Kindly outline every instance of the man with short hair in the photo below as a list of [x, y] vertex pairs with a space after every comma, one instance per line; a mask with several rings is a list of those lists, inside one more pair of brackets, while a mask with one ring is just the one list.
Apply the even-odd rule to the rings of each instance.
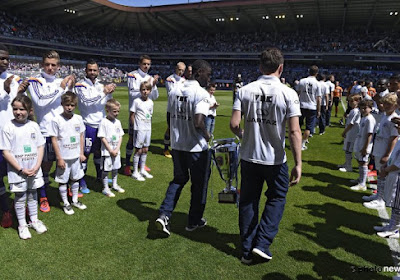
[[326, 84], [326, 78], [324, 74], [317, 74], [317, 79], [320, 85], [321, 89], [322, 96], [321, 96], [320, 117], [318, 118], [319, 134], [321, 135], [325, 134], [325, 129], [327, 125], [326, 120], [327, 122], [327, 114], [329, 103], [330, 93], [330, 89], [328, 84]]
[[[105, 105], [108, 100], [112, 98], [112, 94], [117, 86], [112, 83], [105, 86], [101, 84], [98, 78], [99, 72], [99, 67], [96, 61], [90, 60], [86, 63], [85, 74], [86, 72], [86, 77], [79, 81], [75, 86], [75, 91], [78, 97], [78, 102], [79, 110], [86, 128], [85, 133], [84, 153], [86, 160], [82, 163], [85, 174], [87, 170], [87, 164], [90, 154], [93, 153], [93, 159], [96, 170], [96, 176], [97, 180], [101, 180], [102, 176], [102, 173], [100, 169], [101, 161], [101, 141], [99, 137], [97, 137], [98, 129], [101, 121], [105, 116]], [[86, 194], [91, 192], [90, 191], [84, 178], [79, 180], [81, 192]]]
[[[152, 90], [149, 96], [150, 99], [154, 101], [159, 97], [159, 93], [156, 85], [158, 81], [159, 77], [158, 75], [150, 76], [148, 72], [151, 66], [151, 58], [147, 55], [142, 55], [139, 59], [139, 68], [133, 71], [128, 74], [128, 79], [129, 109], [132, 106], [134, 99], [141, 97], [140, 88], [141, 82], [147, 81], [152, 84]], [[129, 138], [126, 147], [126, 165], [124, 169], [124, 174], [128, 176], [132, 175], [131, 167], [132, 165], [131, 159], [133, 152], [133, 129], [132, 124], [130, 120], [131, 118], [132, 112], [130, 112], [129, 119]], [[147, 167], [146, 170], [148, 172], [151, 170]]]
[[72, 90], [75, 84], [75, 78], [73, 75], [69, 75], [63, 79], [56, 77], [56, 74], [60, 68], [60, 56], [56, 51], [52, 50], [45, 53], [42, 58], [42, 71], [38, 76], [29, 78], [29, 90], [32, 100], [37, 122], [39, 125], [41, 132], [46, 139], [43, 161], [41, 166], [43, 174], [43, 178], [45, 183], [39, 190], [40, 197], [40, 211], [45, 212], [50, 212], [50, 206], [48, 202], [46, 189], [49, 184], [49, 173], [53, 164], [56, 159], [51, 140], [48, 131], [51, 122], [55, 117], [63, 112], [63, 108], [61, 104], [61, 96], [69, 90]]
[[301, 116], [299, 120], [302, 127], [305, 118], [306, 122], [306, 126], [303, 134], [302, 145], [302, 150], [306, 150], [307, 148], [306, 144], [310, 135], [310, 133], [314, 128], [316, 119], [320, 117], [321, 95], [322, 97], [321, 87], [318, 82], [316, 78], [319, 70], [316, 65], [312, 65], [309, 69], [309, 76], [300, 80], [298, 87], [299, 101], [300, 99]]
[[209, 111], [208, 92], [202, 87], [206, 87], [210, 80], [211, 68], [210, 64], [204, 60], [196, 60], [192, 66], [192, 73], [191, 78], [184, 83], [183, 87], [179, 87], [170, 92], [168, 100], [167, 118], [169, 122], [174, 172], [174, 178], [170, 183], [167, 190], [166, 195], [159, 209], [159, 216], [156, 221], [156, 225], [162, 232], [168, 236], [170, 235], [170, 220], [174, 209], [179, 199], [182, 190], [186, 183], [191, 179], [191, 198], [186, 231], [192, 231], [205, 226], [207, 222], [203, 215], [205, 208], [207, 193], [208, 181], [210, 173], [210, 154], [208, 148], [208, 142], [211, 136], [206, 129], [205, 124], [205, 119]]
[[[0, 43], [0, 121], [0, 133], [3, 129], [4, 124], [13, 119], [14, 119], [13, 111], [11, 103], [16, 96], [25, 92], [29, 84], [27, 80], [23, 81], [19, 77], [7, 72], [10, 60], [8, 48], [4, 45]], [[4, 176], [7, 176], [7, 163], [3, 156], [1, 149], [0, 152], [0, 207], [3, 213], [2, 219], [0, 225], [5, 228], [12, 227], [12, 215], [8, 203], [8, 199], [4, 182]]]
[[[175, 89], [175, 87], [181, 87], [186, 80], [183, 76], [185, 72], [186, 68], [186, 66], [184, 62], [178, 62], [175, 68], [175, 73], [167, 77], [165, 85], [166, 87], [167, 93], [167, 97], [168, 97], [171, 91]], [[163, 153], [165, 157], [169, 158], [173, 158], [172, 157], [169, 150], [170, 140], [170, 133], [169, 128], [168, 126], [164, 135], [164, 149]]]
[[[300, 180], [302, 164], [301, 159], [301, 132], [299, 124], [300, 109], [298, 95], [294, 90], [281, 83], [279, 79], [282, 73], [284, 60], [283, 55], [278, 48], [269, 48], [262, 52], [260, 62], [260, 70], [263, 75], [258, 80], [247, 85], [240, 89], [234, 103], [230, 125], [232, 132], [243, 140], [240, 151], [241, 159], [241, 188], [239, 206], [239, 223], [242, 252], [242, 262], [249, 265], [252, 261], [253, 254], [257, 255], [266, 260], [272, 259], [272, 255], [269, 248], [278, 231], [278, 227], [283, 214], [288, 186], [297, 184]], [[288, 126], [288, 134], [295, 164], [289, 177], [285, 148], [286, 123]], [[269, 186], [265, 193], [267, 200], [260, 221], [258, 221], [258, 214], [259, 204], [264, 182]], [[244, 122], [244, 129], [239, 128], [243, 116]]]

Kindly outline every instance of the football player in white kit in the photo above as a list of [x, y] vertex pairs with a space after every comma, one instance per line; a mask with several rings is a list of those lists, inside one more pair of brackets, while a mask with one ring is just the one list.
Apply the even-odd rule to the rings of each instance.
[[[157, 75], [152, 76], [148, 74], [148, 72], [151, 66], [151, 58], [147, 55], [142, 55], [139, 59], [139, 67], [137, 70], [133, 71], [128, 74], [128, 84], [129, 104], [129, 108], [131, 108], [134, 100], [141, 96], [140, 90], [140, 86], [142, 82], [147, 81], [151, 82], [152, 88], [149, 98], [154, 101], [158, 98], [159, 94], [157, 87], [159, 76]], [[131, 116], [130, 114], [129, 119], [129, 138], [126, 147], [126, 166], [125, 164], [124, 174], [128, 176], [132, 175], [131, 168], [132, 163], [130, 159], [133, 153], [133, 130], [131, 122], [130, 124]], [[151, 171], [147, 167], [147, 171]]]
[[[25, 92], [29, 84], [27, 80], [22, 82], [22, 80], [17, 76], [7, 72], [10, 60], [9, 56], [9, 52], [6, 46], [0, 43], [0, 120], [1, 118], [0, 127], [0, 134], [3, 127], [6, 122], [14, 118], [11, 103], [14, 98], [19, 94]], [[5, 228], [12, 227], [12, 215], [9, 209], [5, 185], [3, 180], [7, 173], [7, 164], [0, 150], [0, 208], [3, 213], [2, 219], [0, 225]]]
[[[115, 90], [116, 86], [114, 83], [103, 85], [98, 78], [99, 72], [99, 67], [96, 61], [90, 59], [86, 64], [86, 77], [75, 84], [75, 91], [78, 97], [78, 106], [86, 128], [85, 133], [85, 151], [84, 151], [86, 159], [83, 163], [85, 174], [87, 170], [87, 162], [91, 152], [93, 155], [93, 159], [96, 170], [96, 176], [97, 180], [102, 180], [102, 172], [100, 167], [101, 163], [101, 142], [99, 137], [97, 137], [98, 129], [100, 123], [105, 116], [105, 103], [112, 98], [112, 94]], [[90, 191], [84, 178], [84, 176], [79, 182], [82, 193], [90, 193]]]
[[[175, 87], [179, 87], [183, 85], [183, 83], [187, 80], [183, 76], [185, 72], [186, 68], [186, 64], [182, 62], [178, 62], [175, 68], [175, 73], [167, 77], [165, 84], [167, 92], [167, 99], [169, 95], [169, 94]], [[165, 157], [169, 158], [173, 158], [172, 157], [169, 150], [170, 140], [170, 133], [169, 128], [168, 126], [164, 135], [164, 149], [163, 153]]]
[[55, 50], [46, 52], [43, 56], [42, 65], [43, 68], [41, 72], [38, 76], [29, 78], [29, 90], [32, 100], [34, 108], [34, 112], [41, 131], [46, 140], [42, 165], [44, 184], [40, 189], [40, 210], [43, 212], [50, 212], [50, 206], [47, 198], [46, 189], [49, 184], [49, 173], [54, 161], [56, 160], [53, 148], [52, 147], [51, 138], [48, 134], [48, 127], [55, 116], [60, 114], [64, 111], [61, 105], [61, 97], [67, 90], [72, 90], [75, 84], [75, 78], [72, 74], [63, 79], [55, 77], [60, 67], [60, 56]]

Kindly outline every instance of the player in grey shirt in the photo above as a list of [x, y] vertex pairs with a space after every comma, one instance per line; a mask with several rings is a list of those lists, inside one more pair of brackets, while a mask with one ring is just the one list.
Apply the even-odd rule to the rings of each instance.
[[[269, 247], [278, 231], [278, 227], [282, 217], [289, 185], [297, 184], [301, 176], [301, 132], [299, 124], [300, 108], [298, 96], [296, 92], [279, 81], [283, 68], [284, 61], [282, 52], [275, 48], [269, 48], [262, 52], [260, 62], [260, 69], [263, 75], [256, 81], [245, 86], [239, 91], [233, 106], [231, 121], [231, 131], [242, 139], [241, 160], [241, 189], [239, 205], [239, 223], [242, 252], [242, 262], [248, 264], [252, 262], [252, 253], [264, 259], [271, 259], [272, 257]], [[289, 138], [294, 159], [295, 165], [291, 172], [290, 181], [286, 162], [285, 145], [286, 123], [288, 123]], [[268, 188], [266, 192], [267, 200], [261, 219], [258, 221], [259, 202], [264, 182], [267, 182]], [[240, 129], [240, 124], [242, 115], [244, 119], [244, 130]]]
[[203, 217], [206, 201], [208, 181], [210, 172], [210, 154], [208, 148], [208, 143], [210, 136], [205, 126], [205, 118], [208, 114], [209, 109], [208, 92], [203, 88], [210, 82], [211, 68], [208, 62], [201, 60], [196, 60], [192, 66], [192, 74], [182, 87], [177, 87], [170, 92], [168, 100], [167, 117], [170, 129], [170, 134], [174, 172], [174, 177], [167, 190], [165, 198], [160, 207], [159, 212], [159, 217], [156, 221], [156, 225], [161, 231], [169, 236], [170, 232], [169, 221], [184, 186], [189, 180], [191, 176], [191, 201], [186, 230], [191, 231], [205, 226], [207, 222]]

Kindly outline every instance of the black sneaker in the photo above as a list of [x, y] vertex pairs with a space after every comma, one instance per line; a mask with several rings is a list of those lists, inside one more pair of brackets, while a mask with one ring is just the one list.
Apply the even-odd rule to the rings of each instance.
[[159, 216], [159, 217], [156, 221], [156, 225], [158, 229], [165, 233], [169, 236], [170, 234], [169, 218], [165, 215], [163, 214]]
[[248, 256], [243, 255], [241, 258], [241, 263], [245, 264], [246, 265], [250, 265], [253, 261], [252, 256], [248, 255]]
[[190, 232], [196, 230], [197, 228], [201, 228], [205, 226], [206, 224], [207, 226], [207, 222], [205, 218], [201, 218], [200, 222], [198, 224], [194, 225], [189, 225], [185, 227], [185, 230]]

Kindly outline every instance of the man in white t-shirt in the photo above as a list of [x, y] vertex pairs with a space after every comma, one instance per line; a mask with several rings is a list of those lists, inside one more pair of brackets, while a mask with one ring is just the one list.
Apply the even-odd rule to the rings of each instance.
[[330, 94], [330, 90], [328, 86], [325, 82], [326, 78], [324, 74], [318, 74], [317, 76], [317, 80], [319, 81], [321, 89], [321, 101], [320, 112], [320, 116], [318, 120], [319, 132], [320, 135], [323, 135], [325, 133], [325, 129], [327, 125], [326, 120], [326, 115], [328, 110]]
[[309, 70], [309, 76], [300, 80], [298, 87], [298, 91], [300, 103], [301, 113], [302, 114], [299, 120], [302, 127], [305, 118], [306, 122], [306, 127], [303, 134], [302, 145], [302, 150], [306, 150], [307, 148], [306, 144], [311, 133], [314, 129], [316, 119], [320, 117], [320, 109], [322, 92], [321, 91], [321, 87], [316, 78], [319, 70], [316, 65], [312, 65]]
[[[96, 179], [101, 180], [102, 176], [102, 172], [100, 168], [101, 160], [101, 142], [99, 137], [97, 137], [98, 129], [100, 123], [105, 116], [105, 105], [108, 100], [112, 98], [112, 94], [117, 86], [113, 83], [105, 85], [101, 84], [98, 78], [99, 72], [99, 68], [97, 62], [93, 60], [89, 60], [86, 64], [86, 77], [80, 81], [75, 86], [75, 91], [78, 97], [78, 106], [86, 128], [85, 135], [84, 152], [86, 159], [82, 164], [84, 169], [85, 175], [87, 170], [87, 162], [91, 153], [93, 153], [93, 159], [96, 170]], [[90, 193], [90, 191], [84, 178], [84, 176], [79, 182], [82, 193]]]
[[[128, 109], [132, 107], [133, 101], [141, 96], [140, 90], [140, 86], [142, 82], [147, 81], [152, 84], [152, 90], [149, 96], [150, 99], [154, 101], [159, 97], [159, 93], [157, 87], [159, 75], [152, 76], [148, 74], [151, 66], [151, 58], [147, 55], [142, 55], [139, 59], [139, 67], [137, 70], [133, 71], [128, 74], [128, 83], [129, 105]], [[126, 164], [124, 170], [124, 174], [128, 176], [132, 176], [131, 166], [132, 164], [131, 159], [133, 152], [133, 130], [131, 122], [130, 124], [131, 115], [129, 115], [129, 132], [128, 130], [129, 138], [126, 147]], [[150, 169], [145, 167], [146, 171], [150, 171]]]
[[[183, 84], [186, 80], [183, 76], [185, 72], [186, 68], [186, 64], [182, 62], [178, 62], [175, 68], [175, 73], [167, 77], [165, 84], [167, 92], [167, 96], [168, 98], [169, 94], [174, 88], [183, 86]], [[170, 135], [169, 128], [168, 126], [164, 135], [164, 149], [163, 153], [165, 157], [169, 158], [173, 158], [172, 157], [169, 150], [170, 140]]]
[[[242, 262], [249, 265], [252, 261], [252, 255], [255, 254], [266, 260], [273, 258], [269, 248], [278, 231], [278, 227], [283, 214], [288, 187], [299, 182], [301, 175], [301, 132], [299, 124], [300, 109], [298, 96], [296, 92], [280, 82], [279, 78], [282, 74], [284, 59], [280, 49], [270, 48], [261, 53], [260, 70], [263, 74], [258, 80], [247, 85], [240, 89], [234, 103], [230, 126], [233, 133], [242, 139], [241, 152], [241, 189], [239, 205], [239, 223], [242, 252]], [[295, 164], [289, 177], [285, 148], [286, 123], [288, 123], [288, 133]], [[267, 182], [268, 188], [266, 192], [267, 202], [259, 222], [258, 215], [259, 204], [264, 182]], [[243, 115], [244, 129], [239, 128]]]
[[207, 115], [209, 110], [208, 93], [204, 88], [210, 82], [211, 68], [209, 63], [203, 60], [196, 60], [192, 66], [192, 76], [184, 83], [183, 87], [178, 88], [170, 93], [168, 100], [167, 118], [169, 122], [174, 170], [174, 178], [170, 183], [163, 201], [159, 210], [159, 216], [155, 223], [161, 231], [169, 236], [170, 232], [169, 221], [184, 185], [191, 179], [191, 200], [186, 231], [192, 231], [204, 227], [207, 223], [203, 216], [205, 208], [210, 167], [210, 154], [208, 148], [208, 142], [211, 136], [206, 129], [204, 120]]
[[326, 85], [327, 83], [330, 92], [329, 96], [329, 100], [326, 115], [326, 126], [331, 126], [330, 120], [333, 103], [333, 93], [336, 87], [334, 83], [335, 83], [335, 78], [333, 74], [327, 76], [327, 78]]

